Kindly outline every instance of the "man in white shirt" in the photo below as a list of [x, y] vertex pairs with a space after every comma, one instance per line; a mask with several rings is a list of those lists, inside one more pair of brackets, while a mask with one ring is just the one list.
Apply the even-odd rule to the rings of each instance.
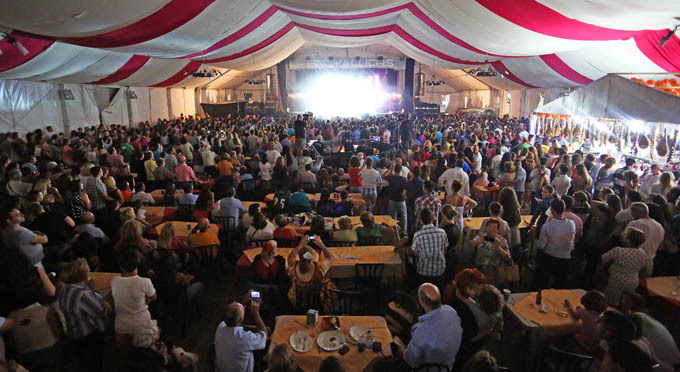
[[651, 193], [651, 189], [653, 184], [658, 183], [661, 175], [661, 170], [659, 164], [654, 164], [651, 166], [650, 173], [646, 170], [642, 176], [640, 180], [640, 187], [639, 191], [643, 199], [647, 199]]
[[413, 178], [410, 171], [407, 167], [402, 164], [402, 159], [400, 158], [396, 158], [395, 161], [396, 164], [402, 165], [401, 172], [401, 176], [409, 180], [412, 178]]
[[155, 204], [155, 200], [151, 194], [146, 192], [145, 191], [145, 184], [142, 182], [138, 182], [136, 188], [137, 192], [133, 195], [132, 196], [130, 200], [131, 203], [135, 203], [136, 201], [140, 201], [145, 204]]
[[475, 145], [474, 147], [473, 145], [473, 156], [471, 160], [472, 164], [469, 164], [472, 166], [474, 175], [475, 174], [480, 174], [483, 160], [482, 161], [482, 156], [479, 150], [479, 146]]
[[376, 202], [378, 192], [381, 187], [382, 178], [380, 173], [373, 168], [373, 158], [367, 157], [359, 173], [359, 174], [362, 179], [362, 196], [366, 203], [366, 210], [371, 211]]
[[642, 202], [636, 202], [631, 205], [631, 211], [635, 220], [630, 222], [627, 226], [635, 227], [638, 228], [644, 232], [646, 237], [644, 243], [640, 246], [646, 253], [646, 265], [641, 271], [642, 277], [648, 277], [652, 275], [655, 255], [657, 250], [663, 244], [665, 232], [663, 226], [649, 216], [649, 210], [646, 204]]
[[455, 167], [447, 169], [439, 178], [437, 183], [438, 187], [445, 187], [446, 193], [447, 195], [451, 195], [453, 192], [451, 186], [454, 180], [458, 180], [462, 185], [460, 193], [467, 196], [470, 196], [469, 179], [468, 175], [464, 172], [462, 168], [464, 161], [460, 158], [456, 160]]
[[257, 328], [257, 332], [251, 332], [243, 329], [242, 324], [245, 313], [245, 307], [240, 303], [233, 303], [228, 306], [223, 320], [218, 326], [215, 333], [215, 351], [216, 355], [215, 372], [252, 372], [254, 369], [254, 362], [253, 351], [258, 350], [263, 350], [266, 345], [266, 329], [259, 313], [260, 303], [254, 300], [249, 300], [249, 308]]
[[306, 169], [305, 170], [299, 173], [299, 183], [301, 184], [305, 183], [309, 183], [313, 185], [313, 188], [316, 188], [317, 180], [316, 175], [311, 171], [312, 167], [311, 164], [307, 164], [304, 169]]
[[566, 195], [571, 184], [572, 179], [568, 176], [569, 168], [566, 164], [561, 164], [559, 167], [559, 174], [555, 177], [551, 183], [558, 195], [561, 196]]

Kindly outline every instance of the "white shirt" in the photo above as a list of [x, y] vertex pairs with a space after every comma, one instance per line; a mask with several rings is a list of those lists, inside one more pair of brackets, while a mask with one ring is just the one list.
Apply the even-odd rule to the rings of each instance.
[[473, 154], [472, 162], [473, 160], [475, 163], [473, 170], [476, 173], [481, 173], [482, 161], [482, 157], [481, 153], [478, 152], [477, 154]]
[[254, 368], [254, 360], [252, 351], [265, 349], [266, 344], [266, 333], [262, 331], [254, 333], [249, 331], [245, 331], [242, 327], [228, 327], [225, 322], [221, 322], [217, 327], [214, 338], [216, 359], [215, 368], [215, 372], [252, 372]]
[[453, 192], [451, 185], [454, 180], [458, 180], [462, 185], [460, 192], [462, 194], [468, 196], [470, 195], [469, 182], [469, 178], [467, 174], [459, 167], [447, 169], [439, 178], [437, 183], [439, 187], [444, 186], [446, 190], [446, 195], [451, 195]]
[[267, 181], [268, 181], [272, 179], [271, 172], [272, 168], [270, 163], [266, 163], [262, 164], [262, 162], [259, 167], [260, 171], [260, 176], [262, 180]]
[[137, 276], [127, 277], [118, 276], [111, 279], [111, 291], [115, 306], [116, 317], [123, 316], [132, 317], [149, 310], [146, 302], [146, 298], [155, 296], [156, 291], [150, 279]]
[[643, 199], [647, 199], [651, 193], [652, 185], [658, 182], [660, 178], [661, 174], [656, 174], [650, 173], [641, 178], [640, 183], [640, 187], [639, 191]]
[[571, 179], [569, 176], [565, 175], [559, 175], [555, 177], [551, 183], [558, 195], [562, 196], [566, 194], [569, 188], [571, 183]]
[[266, 153], [267, 158], [268, 162], [274, 164], [278, 158], [279, 157], [281, 156], [280, 152], [275, 150], [267, 150]]
[[645, 234], [646, 238], [644, 242], [640, 247], [645, 251], [647, 260], [653, 259], [659, 246], [663, 241], [665, 232], [663, 226], [653, 219], [651, 218], [642, 218], [629, 222], [627, 226], [635, 227], [641, 229]]
[[215, 160], [216, 154], [208, 148], [202, 152], [202, 157], [204, 166], [214, 166], [215, 164]]
[[410, 173], [409, 169], [406, 167], [402, 165], [401, 172], [401, 176], [407, 179]]
[[371, 168], [363, 168], [359, 173], [362, 179], [362, 184], [364, 188], [377, 188], [378, 184], [382, 183], [382, 178], [379, 172]]
[[566, 259], [571, 259], [571, 252], [574, 248], [574, 239], [576, 230], [574, 221], [566, 219], [556, 219], [552, 218], [546, 222], [541, 229], [540, 236], [537, 242], [538, 249], [542, 249], [544, 253], [557, 258]]
[[137, 192], [131, 197], [130, 202], [133, 203], [139, 200], [143, 203], [154, 204], [155, 200], [151, 194], [146, 192], [140, 191], [141, 192]]
[[500, 171], [500, 164], [502, 159], [502, 155], [498, 154], [499, 155], [495, 155], [491, 160], [491, 163], [489, 169], [489, 175], [495, 178], [499, 176]]

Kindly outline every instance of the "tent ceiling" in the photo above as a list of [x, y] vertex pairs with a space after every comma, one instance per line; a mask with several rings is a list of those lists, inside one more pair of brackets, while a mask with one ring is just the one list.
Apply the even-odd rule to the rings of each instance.
[[335, 48], [361, 48], [376, 54], [392, 49], [437, 69], [454, 70], [478, 66], [489, 60], [507, 79], [460, 79], [455, 85], [478, 89], [482, 80], [484, 86], [564, 87], [584, 85], [609, 73], [655, 73], [657, 79], [680, 70], [680, 39], [675, 35], [662, 49], [657, 44], [680, 15], [680, 1], [648, 0], [643, 3], [632, 0], [466, 0], [448, 1], [426, 0], [276, 0], [147, 0], [143, 1], [33, 0], [1, 0], [0, 29], [9, 30], [30, 52], [25, 56], [5, 39], [0, 42], [0, 79], [24, 79], [79, 83], [97, 83], [146, 86], [200, 86], [206, 79], [193, 83], [191, 73], [200, 68], [219, 68], [242, 71], [256, 71], [272, 66], [307, 45]]

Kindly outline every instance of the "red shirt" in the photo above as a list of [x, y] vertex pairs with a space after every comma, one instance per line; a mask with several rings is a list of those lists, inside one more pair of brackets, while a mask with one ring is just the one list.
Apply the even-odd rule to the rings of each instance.
[[356, 167], [352, 168], [349, 168], [348, 175], [349, 173], [350, 181], [350, 186], [357, 187], [362, 187], [362, 180], [360, 176], [359, 175], [360, 168]]
[[282, 239], [293, 239], [299, 237], [300, 235], [297, 231], [291, 228], [285, 227], [283, 228], [277, 228], [273, 233], [273, 238], [275, 239], [279, 238]]
[[257, 259], [254, 265], [256, 277], [258, 280], [267, 282], [268, 281], [276, 280], [279, 273], [280, 268], [279, 260], [274, 260], [270, 266], [266, 266], [261, 259]]

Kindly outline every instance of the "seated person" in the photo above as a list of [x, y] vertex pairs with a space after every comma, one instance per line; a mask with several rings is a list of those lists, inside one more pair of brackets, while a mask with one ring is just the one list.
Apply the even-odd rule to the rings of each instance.
[[191, 182], [189, 182], [183, 185], [183, 194], [179, 196], [178, 201], [180, 205], [195, 205], [198, 198], [198, 195], [193, 194], [193, 186]]
[[[320, 216], [316, 216], [312, 218], [310, 225], [310, 229], [303, 235], [317, 235], [321, 237], [325, 241], [332, 241], [331, 236], [329, 232], [326, 228], [326, 226], [324, 218]], [[313, 242], [309, 245], [318, 250], [321, 248]]]
[[339, 230], [333, 233], [333, 240], [337, 242], [341, 241], [344, 242], [356, 242], [358, 239], [357, 232], [353, 229], [352, 222], [350, 218], [345, 216], [340, 218], [337, 224], [338, 224]]
[[169, 182], [166, 186], [165, 191], [163, 195], [163, 204], [161, 205], [168, 207], [178, 207], [179, 203], [179, 201], [176, 194], [177, 193], [175, 184], [171, 182]]
[[281, 215], [277, 215], [274, 220], [277, 227], [274, 231], [273, 234], [274, 239], [294, 239], [299, 237], [300, 235], [295, 229], [288, 227], [289, 221], [288, 217]]
[[140, 201], [145, 204], [154, 204], [155, 202], [153, 196], [145, 191], [145, 185], [143, 182], [139, 182], [136, 186], [136, 192], [130, 199], [131, 204], [137, 202], [135, 201]]
[[191, 235], [189, 237], [189, 241], [191, 248], [202, 246], [213, 245], [219, 245], [220, 242], [216, 233], [209, 231], [210, 224], [208, 218], [202, 218], [197, 224], [192, 231]]
[[[304, 313], [310, 308], [323, 310], [323, 305], [331, 299], [324, 295], [325, 292], [324, 287], [328, 288], [333, 283], [325, 276], [332, 265], [335, 255], [328, 250], [319, 236], [312, 235], [302, 239], [299, 244], [290, 254], [287, 261], [287, 273], [291, 280], [291, 284], [288, 294], [289, 299], [293, 307], [295, 313]], [[314, 260], [316, 256], [312, 249], [308, 246], [310, 239], [321, 248], [321, 256], [317, 263]]]
[[574, 307], [568, 300], [565, 300], [565, 305], [569, 311], [576, 319], [580, 319], [582, 324], [579, 332], [574, 336], [579, 345], [583, 347], [588, 353], [593, 353], [598, 352], [600, 348], [598, 343], [599, 339], [597, 333], [597, 324], [601, 315], [607, 308], [607, 301], [605, 296], [602, 292], [595, 290], [591, 290], [582, 296], [580, 301], [582, 306], [578, 306]]
[[122, 181], [120, 184], [120, 190], [123, 196], [123, 202], [125, 203], [130, 202], [130, 200], [133, 194], [132, 190], [130, 188], [128, 181]]
[[394, 230], [388, 226], [384, 226], [380, 224], [375, 224], [373, 214], [367, 211], [365, 211], [360, 215], [360, 219], [363, 226], [358, 227], [354, 230], [356, 230], [358, 239], [360, 240], [363, 238], [382, 238], [384, 234]]
[[352, 216], [352, 210], [354, 206], [354, 203], [348, 199], [349, 193], [343, 189], [340, 194], [341, 201], [337, 205], [337, 216]]
[[316, 208], [317, 213], [325, 217], [333, 217], [337, 215], [337, 207], [335, 202], [330, 199], [330, 193], [328, 189], [324, 188], [321, 192], [320, 199], [317, 203]]
[[273, 224], [269, 221], [266, 218], [263, 213], [257, 213], [253, 219], [253, 222], [246, 232], [246, 238], [249, 245], [252, 241], [259, 240], [271, 240], [273, 237], [273, 233], [275, 229]]
[[307, 183], [312, 184], [312, 188], [316, 188], [317, 181], [316, 176], [311, 170], [312, 170], [312, 166], [311, 164], [307, 164], [304, 169], [304, 171], [299, 172], [299, 183], [301, 184], [305, 184]]
[[303, 209], [307, 212], [312, 212], [312, 207], [309, 198], [305, 192], [300, 188], [297, 192], [293, 193], [287, 201], [286, 206], [286, 210], [292, 210], [295, 208], [299, 207]]
[[251, 225], [255, 215], [260, 212], [259, 209], [259, 204], [255, 203], [253, 204], [252, 204], [248, 207], [248, 211], [242, 216], [241, 221], [242, 225], [244, 229], [248, 229]]
[[255, 281], [259, 283], [279, 284], [280, 283], [287, 279], [286, 272], [286, 263], [284, 257], [277, 254], [277, 244], [275, 240], [270, 240], [264, 244], [261, 253], [255, 256], [251, 266], [255, 275]]

